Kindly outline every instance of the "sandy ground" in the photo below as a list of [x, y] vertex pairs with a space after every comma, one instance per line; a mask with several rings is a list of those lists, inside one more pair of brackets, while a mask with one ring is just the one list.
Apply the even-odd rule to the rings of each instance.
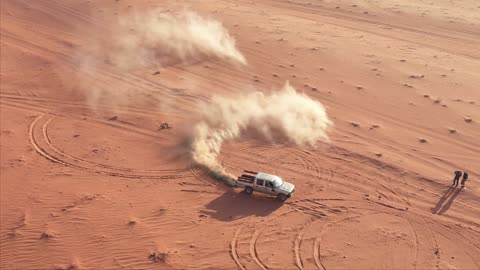
[[[165, 12], [177, 8], [161, 1], [105, 0], [92, 1], [70, 0], [1, 0], [1, 172], [0, 211], [1, 228], [0, 269], [15, 269], [480, 269], [480, 32], [480, 6], [477, 0], [447, 1], [340, 0], [336, 1], [252, 1], [230, 0], [186, 1], [181, 5], [223, 23], [248, 61], [247, 67], [233, 67], [221, 61], [208, 58], [195, 63], [143, 67], [124, 71], [107, 62], [95, 73], [84, 73], [75, 56], [98, 39], [108, 22], [124, 16], [157, 9]], [[222, 149], [220, 160], [230, 172], [237, 174], [246, 169], [275, 173], [296, 184], [296, 194], [283, 204], [270, 197], [256, 194], [251, 197], [227, 187], [208, 176], [177, 152], [183, 132], [195, 123], [200, 106], [214, 95], [230, 96], [253, 89], [267, 91], [281, 87], [287, 80], [299, 90], [324, 104], [335, 126], [330, 133], [331, 143], [314, 148], [261, 143], [252, 139], [242, 139], [227, 143]], [[456, 169], [468, 170], [470, 177], [466, 191], [449, 188]], [[93, 89], [104, 89], [103, 96], [93, 109], [86, 93]], [[162, 122], [167, 122], [174, 128], [157, 130]]]

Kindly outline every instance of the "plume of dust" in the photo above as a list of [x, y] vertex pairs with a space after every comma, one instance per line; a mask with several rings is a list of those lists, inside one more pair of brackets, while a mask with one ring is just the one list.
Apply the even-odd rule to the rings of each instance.
[[114, 64], [127, 69], [149, 66], [155, 64], [162, 66], [209, 59], [220, 59], [236, 64], [246, 64], [246, 58], [236, 49], [235, 40], [230, 35], [227, 30], [220, 22], [210, 18], [203, 17], [193, 11], [183, 10], [176, 13], [166, 13], [155, 11], [135, 16], [128, 16], [119, 20], [118, 25], [113, 31], [113, 36], [109, 43], [115, 45], [107, 51], [109, 60]]
[[[184, 9], [180, 11], [167, 13], [157, 10], [136, 13], [113, 19], [102, 28], [89, 30], [86, 38], [87, 42], [74, 57], [79, 62], [82, 73], [89, 77], [89, 80], [81, 79], [81, 88], [87, 90], [87, 97], [92, 108], [95, 109], [97, 104], [104, 102], [114, 105], [128, 104], [135, 95], [137, 102], [140, 94], [151, 95], [142, 89], [130, 85], [122, 80], [107, 78], [108, 82], [102, 79], [106, 71], [114, 69], [115, 73], [128, 72], [169, 66], [215, 59], [225, 61], [235, 65], [244, 65], [248, 62], [236, 47], [234, 39], [220, 22], [212, 18], [203, 17], [192, 11]], [[163, 106], [174, 107], [175, 100], [170, 97], [160, 96], [157, 103]]]
[[224, 180], [235, 179], [235, 177], [227, 172], [218, 161], [217, 157], [220, 152], [223, 143], [228, 140], [236, 139], [253, 131], [269, 141], [273, 141], [278, 139], [287, 140], [298, 145], [314, 146], [318, 141], [329, 142], [327, 131], [333, 124], [329, 119], [323, 105], [319, 102], [311, 99], [307, 96], [298, 92], [287, 82], [281, 91], [267, 95], [260, 92], [256, 92], [233, 98], [213, 97], [212, 102], [204, 111], [200, 121], [193, 128], [190, 153], [192, 160], [200, 166], [204, 167], [216, 177]]

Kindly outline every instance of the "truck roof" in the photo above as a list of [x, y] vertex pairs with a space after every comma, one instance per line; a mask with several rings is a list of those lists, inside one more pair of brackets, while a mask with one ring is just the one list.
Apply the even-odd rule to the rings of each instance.
[[256, 178], [263, 179], [263, 180], [272, 181], [279, 178], [278, 176], [265, 173], [259, 172], [258, 174], [257, 172]]

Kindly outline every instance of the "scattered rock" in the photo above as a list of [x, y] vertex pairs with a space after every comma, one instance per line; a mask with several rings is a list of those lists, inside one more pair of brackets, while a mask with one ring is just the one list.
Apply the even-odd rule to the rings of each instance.
[[280, 77], [276, 74], [271, 75], [274, 77]]
[[404, 83], [403, 86], [410, 88], [415, 88], [413, 86], [406, 83]]
[[465, 117], [464, 120], [465, 122], [470, 123], [474, 120], [470, 117]]
[[165, 129], [171, 129], [172, 127], [166, 122], [165, 122], [161, 124], [157, 130], [157, 131]]
[[316, 91], [319, 90], [315, 87], [312, 87], [311, 89], [312, 91]]
[[434, 100], [435, 105], [436, 104], [439, 104], [441, 101], [441, 99], [438, 99], [438, 98]]
[[381, 153], [376, 153], [374, 154], [378, 157], [382, 157], [384, 155]]
[[132, 220], [129, 220], [128, 225], [132, 226], [137, 224], [138, 222], [138, 221], [134, 219], [130, 219]]
[[402, 59], [398, 61], [402, 62], [406, 62], [406, 60], [404, 59]]
[[201, 218], [205, 218], [208, 216], [204, 214], [200, 214], [199, 217]]
[[43, 232], [40, 237], [40, 239], [50, 239], [55, 237], [55, 234], [54, 233], [50, 231], [45, 231], [47, 232]]
[[431, 96], [427, 94], [424, 94], [423, 97], [425, 98], [429, 98]]
[[152, 74], [152, 75], [156, 75], [160, 74], [160, 71], [157, 71]]
[[361, 86], [356, 86], [356, 89], [361, 90], [365, 88]]
[[72, 137], [76, 138], [80, 136], [79, 134], [72, 135], [74, 136]]
[[349, 123], [352, 124], [350, 125], [354, 127], [358, 127], [361, 126], [357, 123], [353, 122]]
[[153, 261], [153, 262], [157, 262], [166, 263], [168, 259], [168, 254], [166, 253], [158, 252], [154, 252], [149, 255], [149, 259]]
[[453, 134], [457, 132], [456, 129], [452, 128], [450, 128], [448, 129], [451, 134]]
[[119, 117], [115, 115], [115, 116], [112, 117], [107, 120], [114, 121], [118, 120]]
[[424, 77], [424, 75], [410, 75], [409, 78], [414, 79], [423, 79]]
[[427, 139], [421, 138], [419, 140], [420, 143], [426, 143], [429, 141], [425, 140]]

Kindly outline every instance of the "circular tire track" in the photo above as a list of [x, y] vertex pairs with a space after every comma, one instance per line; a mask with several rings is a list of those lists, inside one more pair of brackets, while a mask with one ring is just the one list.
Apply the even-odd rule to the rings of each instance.
[[[323, 216], [325, 212], [336, 213], [335, 206], [331, 206], [320, 204], [316, 207], [312, 206], [321, 201], [340, 201], [340, 199], [304, 199], [286, 203], [292, 210], [281, 215], [287, 215], [296, 212], [300, 212], [312, 217], [301, 225], [296, 234], [292, 242], [293, 248], [293, 264], [299, 269], [309, 269], [310, 266], [304, 265], [302, 248], [305, 244], [303, 240], [309, 233], [310, 228], [317, 222], [322, 222], [321, 230], [314, 233], [319, 234], [311, 244], [313, 246], [308, 249], [312, 251], [313, 262], [318, 269], [328, 269], [322, 259], [322, 236], [328, 233], [328, 230], [335, 228], [335, 224], [361, 217], [380, 214], [392, 216], [402, 219], [409, 223], [412, 231], [410, 237], [413, 244], [414, 252], [412, 260], [414, 269], [418, 264], [419, 251], [422, 246], [426, 252], [430, 248], [425, 243], [429, 242], [436, 243], [430, 249], [439, 247], [433, 235], [421, 241], [418, 237], [419, 233], [412, 222], [431, 230], [433, 234], [437, 233], [434, 228], [429, 228], [428, 224], [421, 224], [420, 220], [424, 218], [422, 215], [389, 208], [383, 209], [376, 204], [366, 201], [351, 201], [361, 205], [359, 207], [351, 208], [369, 212], [361, 212], [357, 213], [350, 211], [347, 217], [330, 219], [327, 217], [332, 215]], [[249, 241], [249, 249], [250, 255], [257, 266], [263, 269], [269, 269], [269, 266], [263, 262], [258, 253], [258, 246], [262, 244], [259, 240], [263, 232], [266, 228], [267, 223], [279, 217], [280, 215], [260, 223], [255, 224], [255, 228]], [[241, 263], [242, 259], [238, 254], [238, 239], [239, 235], [245, 232], [245, 224], [236, 231], [234, 238], [231, 243], [231, 253], [237, 265], [242, 269], [248, 269], [248, 267]], [[332, 209], [329, 212], [328, 208]], [[271, 223], [270, 226], [275, 226]]]
[[[71, 156], [57, 155], [50, 152], [59, 153], [53, 149], [56, 149], [51, 143], [48, 137], [47, 128], [52, 118], [47, 119], [40, 130], [38, 128], [39, 122], [44, 121], [46, 114], [41, 114], [32, 121], [29, 127], [29, 139], [31, 144], [38, 153], [47, 159], [52, 162], [61, 164], [65, 166], [99, 174], [120, 177], [134, 179], [159, 179], [163, 180], [170, 179], [176, 179], [186, 177], [186, 175], [181, 175], [180, 173], [187, 170], [162, 170], [150, 171], [151, 174], [147, 174], [148, 171], [143, 171], [137, 174], [135, 169], [127, 169], [132, 173], [123, 172], [119, 172], [107, 170], [108, 166], [94, 166], [82, 164], [80, 159], [72, 157], [74, 159], [69, 160]], [[170, 173], [166, 175], [156, 175], [156, 173], [162, 173]], [[39, 134], [41, 135], [41, 139], [39, 139]]]
[[[56, 116], [52, 116], [43, 124], [42, 129], [43, 135], [48, 146], [52, 150], [57, 154], [64, 158], [72, 160], [78, 163], [86, 163], [93, 166], [108, 170], [121, 171], [127, 173], [146, 173], [144, 174], [153, 173], [163, 173], [167, 172], [172, 173], [179, 173], [187, 171], [184, 169], [160, 170], [145, 170], [120, 167], [99, 163], [87, 160], [72, 156], [60, 150], [52, 144], [48, 134], [48, 127], [51, 122], [56, 118]], [[169, 163], [165, 163], [161, 165], [166, 165]]]

